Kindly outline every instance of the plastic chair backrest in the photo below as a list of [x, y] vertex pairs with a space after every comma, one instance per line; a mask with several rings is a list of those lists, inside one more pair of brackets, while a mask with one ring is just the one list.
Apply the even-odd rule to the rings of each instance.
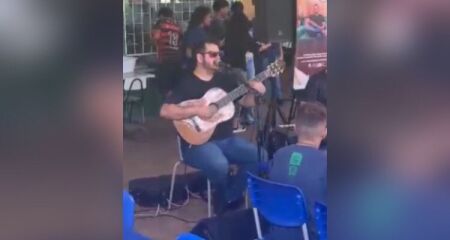
[[135, 203], [133, 197], [127, 192], [129, 191], [123, 191], [123, 233], [126, 234], [133, 232], [134, 226], [134, 215]]
[[320, 240], [327, 240], [327, 206], [321, 203], [317, 202], [315, 204], [314, 210], [315, 208], [315, 219], [317, 227], [317, 230], [319, 237]]
[[298, 227], [305, 223], [307, 219], [307, 214], [305, 206], [303, 194], [299, 188], [291, 185], [282, 184], [260, 178], [248, 172], [248, 188], [253, 207], [257, 208], [260, 213], [271, 223], [279, 226], [290, 227]]
[[185, 233], [180, 235], [177, 237], [177, 240], [206, 240], [196, 235], [189, 233]]

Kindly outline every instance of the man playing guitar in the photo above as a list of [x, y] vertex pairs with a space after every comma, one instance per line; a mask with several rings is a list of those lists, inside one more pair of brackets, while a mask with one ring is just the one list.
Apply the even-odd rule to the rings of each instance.
[[[217, 214], [221, 214], [229, 206], [241, 200], [246, 186], [246, 171], [257, 172], [257, 147], [250, 142], [233, 134], [232, 118], [217, 125], [209, 141], [199, 145], [192, 145], [181, 138], [181, 146], [184, 162], [189, 165], [202, 171], [208, 178], [215, 188], [214, 199], [214, 209]], [[218, 42], [208, 39], [206, 41], [195, 46], [193, 50], [196, 66], [193, 72], [184, 76], [162, 106], [159, 116], [171, 120], [182, 120], [197, 116], [206, 121], [214, 121], [212, 118], [218, 110], [217, 106], [209, 104], [201, 100], [186, 104], [180, 105], [181, 102], [192, 99], [200, 99], [210, 88], [220, 88], [228, 92], [236, 88], [238, 84], [235, 79], [224, 73], [218, 71], [220, 59]], [[255, 105], [255, 94], [263, 94], [266, 90], [262, 82], [249, 81], [248, 86], [251, 90], [237, 102], [246, 107], [251, 107]], [[238, 172], [233, 176], [229, 176], [229, 164], [238, 165]]]

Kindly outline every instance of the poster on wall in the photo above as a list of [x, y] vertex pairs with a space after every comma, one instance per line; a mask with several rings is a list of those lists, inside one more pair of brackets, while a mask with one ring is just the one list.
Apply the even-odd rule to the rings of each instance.
[[297, 0], [297, 14], [296, 37], [296, 49], [294, 79], [294, 89], [303, 89], [305, 88], [310, 76], [323, 70], [327, 65], [327, 0]]

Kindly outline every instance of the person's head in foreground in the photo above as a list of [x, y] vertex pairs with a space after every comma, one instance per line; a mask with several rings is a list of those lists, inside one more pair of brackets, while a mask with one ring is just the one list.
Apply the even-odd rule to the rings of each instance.
[[309, 146], [319, 148], [321, 141], [326, 137], [327, 133], [327, 112], [326, 107], [322, 104], [318, 102], [303, 102], [299, 107], [296, 114], [295, 126], [296, 132], [298, 136], [297, 145]]

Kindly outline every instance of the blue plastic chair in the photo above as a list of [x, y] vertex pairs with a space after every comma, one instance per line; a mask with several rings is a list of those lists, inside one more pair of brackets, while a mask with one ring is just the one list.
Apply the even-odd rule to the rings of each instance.
[[304, 199], [302, 191], [297, 187], [290, 185], [282, 184], [260, 178], [248, 172], [248, 189], [253, 207], [253, 211], [258, 237], [259, 239], [263, 239], [258, 212], [272, 224], [283, 227], [302, 227], [303, 240], [309, 240], [307, 225], [307, 211], [305, 207]]
[[317, 202], [315, 204], [315, 220], [316, 222], [318, 235], [320, 240], [327, 240], [327, 206], [321, 203]]
[[177, 240], [206, 240], [196, 235], [189, 233], [185, 233], [180, 235], [177, 237]]
[[150, 240], [150, 239], [134, 231], [134, 216], [135, 202], [133, 198], [127, 191], [123, 191], [123, 239], [126, 240]]
[[135, 203], [133, 198], [127, 191], [123, 191], [123, 230], [124, 236], [128, 234], [133, 231], [134, 225], [134, 215]]

